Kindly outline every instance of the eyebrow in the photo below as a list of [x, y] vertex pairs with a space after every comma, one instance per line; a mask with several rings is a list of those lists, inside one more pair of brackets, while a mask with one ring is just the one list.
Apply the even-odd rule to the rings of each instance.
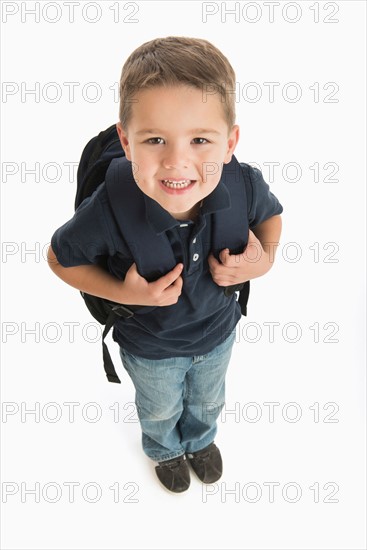
[[[214, 134], [221, 135], [219, 134], [221, 133], [214, 129], [196, 128], [191, 130], [187, 133], [192, 134]], [[164, 134], [165, 132], [161, 130], [152, 128], [154, 129], [144, 129], [137, 132], [136, 131], [136, 135], [147, 134]]]

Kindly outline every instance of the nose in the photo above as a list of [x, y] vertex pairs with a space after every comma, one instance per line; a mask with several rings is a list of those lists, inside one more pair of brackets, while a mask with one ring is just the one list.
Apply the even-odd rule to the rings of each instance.
[[188, 156], [187, 151], [184, 147], [176, 145], [170, 145], [165, 149], [162, 163], [165, 169], [174, 169], [187, 168], [189, 164], [189, 160]]

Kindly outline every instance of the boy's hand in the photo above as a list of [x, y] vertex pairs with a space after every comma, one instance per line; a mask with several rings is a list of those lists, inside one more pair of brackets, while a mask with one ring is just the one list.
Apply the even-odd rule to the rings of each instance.
[[157, 280], [149, 283], [145, 278], [140, 276], [136, 267], [136, 263], [133, 263], [127, 272], [123, 283], [123, 287], [121, 299], [121, 303], [128, 305], [131, 304], [149, 306], [167, 306], [177, 303], [182, 290], [183, 282], [181, 275], [183, 264], [177, 264], [175, 268]]
[[228, 249], [224, 249], [220, 252], [219, 257], [222, 263], [218, 262], [212, 253], [208, 257], [209, 268], [213, 279], [216, 284], [220, 286], [228, 286], [241, 283], [261, 276], [268, 272], [272, 265], [269, 255], [263, 248], [259, 240], [251, 230], [249, 231], [248, 243], [241, 254], [235, 255], [230, 255]]

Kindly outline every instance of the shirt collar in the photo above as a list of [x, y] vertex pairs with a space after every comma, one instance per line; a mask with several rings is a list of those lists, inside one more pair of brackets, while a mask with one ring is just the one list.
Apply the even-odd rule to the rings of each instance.
[[[146, 210], [146, 215], [148, 222], [156, 233], [158, 235], [169, 229], [180, 225], [182, 221], [176, 219], [156, 201], [145, 194], [144, 195]], [[228, 189], [223, 180], [223, 174], [216, 188], [207, 196], [203, 200], [201, 210], [202, 215], [206, 215], [221, 210], [227, 209], [231, 207], [231, 201]]]

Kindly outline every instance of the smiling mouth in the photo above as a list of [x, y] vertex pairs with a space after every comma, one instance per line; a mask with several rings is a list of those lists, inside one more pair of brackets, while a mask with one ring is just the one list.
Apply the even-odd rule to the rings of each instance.
[[162, 184], [168, 188], [175, 189], [184, 189], [196, 182], [196, 180], [184, 179], [177, 180], [173, 179], [174, 180], [168, 179], [163, 179], [165, 180], [160, 180]]

